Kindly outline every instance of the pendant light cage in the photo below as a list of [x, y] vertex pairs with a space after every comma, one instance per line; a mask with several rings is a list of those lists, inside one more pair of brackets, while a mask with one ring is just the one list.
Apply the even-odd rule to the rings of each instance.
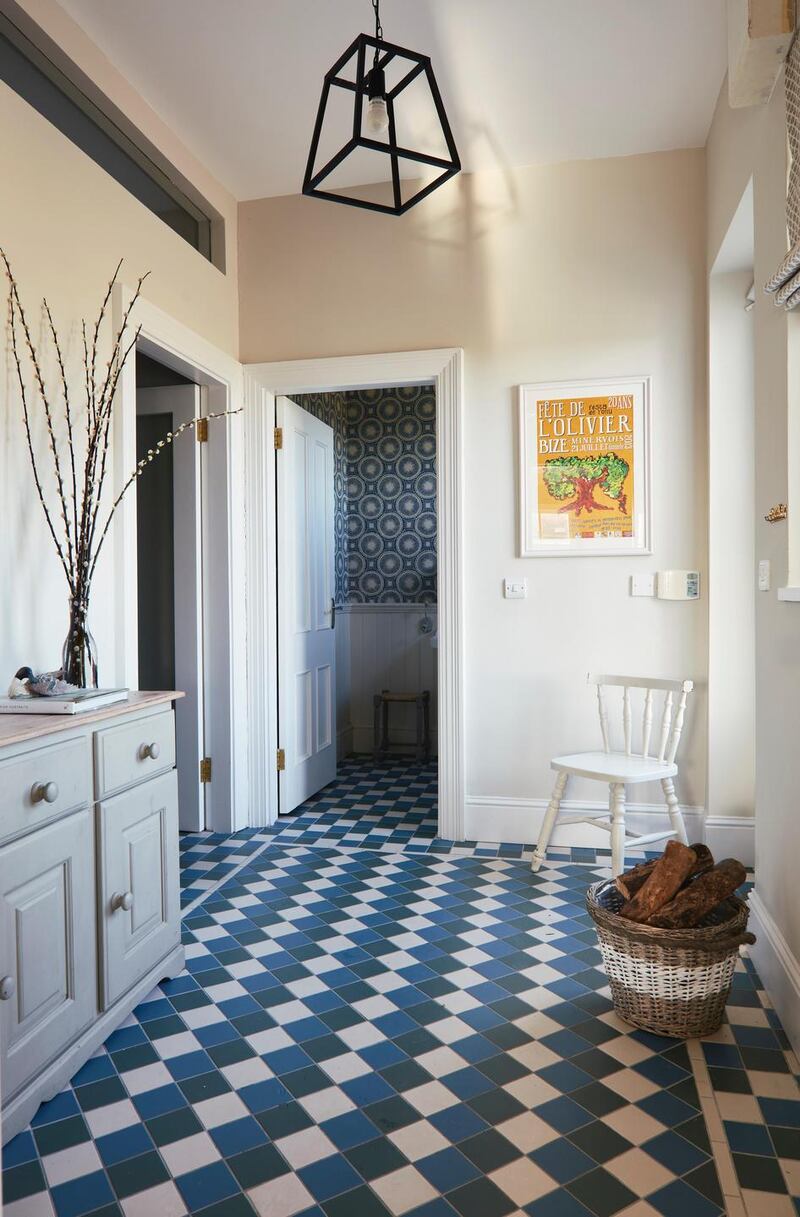
[[[302, 194], [396, 216], [402, 215], [461, 170], [461, 163], [429, 57], [387, 42], [383, 38], [361, 33], [325, 75], [303, 185]], [[436, 156], [398, 144], [395, 117], [395, 108], [406, 89], [421, 77], [426, 80], [448, 156]], [[392, 203], [383, 203], [326, 188], [324, 184], [348, 156], [359, 148], [383, 154], [390, 158]], [[317, 168], [320, 142], [333, 89], [348, 90], [353, 96], [353, 119], [351, 136], [325, 164]], [[375, 140], [364, 134], [364, 119], [370, 95], [370, 77], [373, 72], [384, 73], [390, 64], [401, 69], [400, 79], [385, 93], [388, 121], [387, 140]], [[403, 198], [400, 173], [400, 160], [414, 162], [439, 172], [409, 197]], [[351, 80], [341, 75], [354, 57], [356, 62], [355, 79]]]

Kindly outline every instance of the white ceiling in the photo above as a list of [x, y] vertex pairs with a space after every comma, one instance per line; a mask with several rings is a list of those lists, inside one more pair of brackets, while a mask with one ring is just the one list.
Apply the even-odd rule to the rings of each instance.
[[[381, 0], [385, 39], [431, 56], [465, 169], [471, 170], [703, 146], [725, 70], [725, 0]], [[373, 31], [371, 0], [61, 0], [62, 4], [199, 159], [240, 199], [299, 193], [323, 75], [359, 32]], [[367, 180], [356, 172], [352, 185]]]

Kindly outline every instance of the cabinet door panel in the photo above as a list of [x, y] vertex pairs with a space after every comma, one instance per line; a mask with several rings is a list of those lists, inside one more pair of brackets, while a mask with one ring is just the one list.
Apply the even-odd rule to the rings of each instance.
[[90, 813], [87, 809], [0, 849], [0, 975], [11, 978], [11, 996], [0, 1004], [0, 1032], [5, 1069], [4, 1096], [10, 1097], [76, 1037], [97, 1013], [94, 846]]
[[180, 941], [177, 774], [173, 771], [100, 805], [100, 827], [102, 863], [101, 896], [105, 1006], [113, 1003]]

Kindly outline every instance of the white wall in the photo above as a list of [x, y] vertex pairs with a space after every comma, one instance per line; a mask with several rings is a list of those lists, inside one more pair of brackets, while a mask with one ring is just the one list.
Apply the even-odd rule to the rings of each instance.
[[[58, 326], [66, 337], [75, 394], [81, 384], [79, 319], [94, 317], [118, 259], [125, 258], [121, 279], [131, 286], [142, 272], [151, 271], [144, 290], [148, 299], [228, 353], [236, 354], [238, 346], [238, 304], [236, 274], [236, 203], [186, 151], [53, 0], [28, 0], [28, 7], [60, 43], [226, 218], [228, 274], [223, 275], [128, 193], [4, 84], [0, 84], [0, 137], [5, 167], [0, 194], [0, 242], [11, 260], [37, 339], [41, 331], [40, 301], [46, 294]], [[0, 588], [2, 592], [2, 629], [0, 633], [0, 687], [24, 662], [39, 668], [57, 667], [67, 626], [67, 589], [36, 497], [28, 464], [17, 394], [4, 342], [0, 351], [0, 497]], [[113, 681], [113, 541], [105, 547], [92, 597], [89, 623], [98, 641], [101, 680]], [[109, 334], [101, 338], [101, 367], [107, 358]], [[37, 431], [39, 449], [44, 452], [41, 419]], [[55, 374], [52, 358], [47, 359], [48, 376]]]
[[[598, 742], [595, 704], [584, 682], [588, 669], [695, 678], [698, 686], [687, 721], [682, 796], [689, 804], [702, 804], [705, 793], [704, 687], [706, 675], [706, 605], [629, 598], [630, 573], [669, 567], [706, 567], [704, 154], [698, 150], [459, 177], [401, 220], [300, 197], [259, 200], [239, 208], [241, 351], [244, 362], [453, 346], [465, 347], [465, 563], [467, 786], [468, 795], [529, 799], [549, 796], [551, 755]], [[518, 559], [515, 385], [527, 381], [650, 373], [653, 377], [653, 558]], [[528, 578], [528, 601], [503, 601], [504, 576]], [[379, 267], [383, 306], [375, 305], [374, 282]], [[660, 791], [645, 791], [641, 799], [660, 799]]]
[[727, 102], [727, 84], [723, 85], [708, 141], [708, 264], [711, 269], [749, 179], [753, 177], [756, 304], [754, 311], [755, 365], [755, 557], [771, 561], [772, 590], [756, 596], [756, 888], [750, 900], [759, 941], [754, 950], [756, 963], [795, 1048], [800, 1050], [800, 902], [797, 895], [797, 859], [800, 854], [800, 817], [797, 812], [797, 792], [800, 787], [800, 756], [794, 739], [800, 715], [800, 604], [779, 602], [776, 590], [786, 582], [788, 567], [788, 532], [786, 524], [768, 524], [763, 517], [775, 503], [788, 501], [789, 465], [797, 467], [797, 451], [788, 450], [788, 409], [797, 410], [797, 393], [790, 399], [787, 375], [789, 326], [798, 322], [776, 307], [761, 289], [785, 254], [787, 245], [785, 219], [786, 157], [785, 105], [781, 80], [769, 105], [733, 111]]

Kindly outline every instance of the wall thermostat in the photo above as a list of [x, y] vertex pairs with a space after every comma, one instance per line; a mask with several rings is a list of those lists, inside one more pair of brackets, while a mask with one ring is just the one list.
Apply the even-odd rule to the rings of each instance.
[[670, 570], [659, 572], [657, 582], [657, 598], [672, 600], [697, 600], [700, 596], [700, 572], [688, 570]]

